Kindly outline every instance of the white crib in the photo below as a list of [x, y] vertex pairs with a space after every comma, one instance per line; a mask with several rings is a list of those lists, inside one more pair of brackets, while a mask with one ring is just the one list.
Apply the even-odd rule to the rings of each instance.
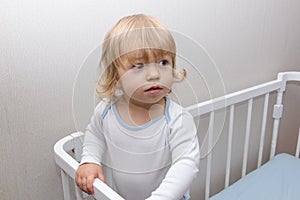
[[[277, 92], [276, 102], [273, 108], [273, 126], [269, 159], [272, 159], [275, 155], [278, 133], [279, 123], [282, 116], [283, 108], [282, 100], [287, 81], [300, 81], [300, 72], [284, 72], [278, 74], [278, 79], [246, 89], [214, 99], [186, 107], [195, 118], [204, 115], [209, 115], [208, 135], [207, 142], [208, 147], [214, 146], [213, 141], [213, 133], [215, 112], [221, 109], [227, 109], [229, 113], [227, 146], [224, 150], [226, 153], [226, 167], [224, 189], [230, 185], [230, 177], [232, 158], [232, 148], [233, 126], [240, 119], [235, 119], [235, 106], [243, 102], [247, 104], [246, 120], [245, 127], [245, 137], [243, 149], [243, 158], [241, 161], [242, 168], [241, 179], [247, 175], [247, 169], [249, 142], [251, 123], [252, 119], [253, 99], [259, 97], [264, 98], [263, 102], [262, 118], [260, 136], [260, 141], [257, 158], [257, 169], [263, 164], [263, 153], [268, 109], [269, 105], [269, 97], [271, 93]], [[74, 183], [75, 172], [79, 164], [81, 149], [83, 138], [83, 133], [77, 132], [63, 138], [56, 143], [54, 147], [55, 155], [55, 161], [61, 170], [61, 174], [64, 198], [66, 200], [75, 199], [85, 199], [90, 197], [79, 190]], [[92, 198], [104, 200], [122, 200], [123, 198], [97, 178], [94, 183], [94, 194]], [[207, 155], [205, 177], [200, 177], [205, 179], [205, 189], [204, 199], [207, 200], [210, 196], [210, 192], [212, 168], [212, 157], [213, 151], [209, 151]], [[295, 156], [299, 158], [300, 141], [300, 137], [298, 136], [297, 146]], [[201, 197], [195, 197], [192, 199], [201, 199]]]

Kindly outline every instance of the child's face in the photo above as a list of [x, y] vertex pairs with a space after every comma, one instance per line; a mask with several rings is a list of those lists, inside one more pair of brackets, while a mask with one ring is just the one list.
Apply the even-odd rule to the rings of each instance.
[[119, 80], [119, 84], [122, 88], [126, 98], [136, 102], [148, 104], [152, 104], [159, 103], [169, 92], [171, 88], [173, 81], [173, 68], [172, 57], [168, 54], [164, 54], [158, 55], [152, 50], [138, 50], [125, 55], [121, 57], [122, 61], [125, 65], [125, 68], [119, 67], [118, 71], [120, 79]]

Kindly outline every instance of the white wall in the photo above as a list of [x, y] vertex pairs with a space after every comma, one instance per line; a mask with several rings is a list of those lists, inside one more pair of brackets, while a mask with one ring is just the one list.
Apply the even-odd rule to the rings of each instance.
[[[54, 162], [53, 145], [60, 138], [76, 130], [77, 125], [73, 122], [72, 107], [72, 91], [76, 76], [82, 64], [91, 51], [100, 45], [106, 31], [114, 24], [116, 20], [126, 15], [136, 13], [146, 13], [157, 17], [171, 29], [180, 32], [204, 46], [210, 54], [217, 66], [223, 80], [226, 91], [231, 92], [276, 78], [277, 73], [281, 71], [300, 70], [300, 2], [296, 0], [254, 0], [232, 1], [226, 0], [178, 1], [166, 0], [138, 1], [128, 0], [118, 1], [114, 0], [98, 1], [62, 0], [58, 1], [48, 0], [40, 1], [36, 0], [18, 1], [2, 0], [0, 8], [0, 149], [1, 160], [0, 175], [0, 199], [62, 199], [62, 193], [59, 172]], [[299, 105], [287, 110], [293, 117], [284, 125], [285, 131], [292, 134], [299, 124]], [[293, 85], [289, 91], [299, 91], [299, 87]], [[289, 150], [289, 140], [286, 145], [280, 148]], [[300, 95], [295, 95], [298, 100]]]

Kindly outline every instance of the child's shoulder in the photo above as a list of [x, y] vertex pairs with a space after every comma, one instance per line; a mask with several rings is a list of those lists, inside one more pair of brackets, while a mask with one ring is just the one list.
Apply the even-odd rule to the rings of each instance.
[[[193, 137], [195, 126], [195, 124], [194, 119], [192, 115], [187, 109], [183, 107], [179, 104], [173, 101], [170, 101], [169, 112], [169, 116], [166, 117], [170, 128], [172, 130], [190, 130], [189, 131], [184, 133], [185, 135], [189, 135], [192, 137]], [[186, 127], [183, 129], [182, 128], [182, 127]], [[177, 131], [173, 132], [175, 133]]]
[[183, 111], [184, 109], [183, 107], [176, 102], [170, 99], [167, 99], [167, 101], [166, 108], [169, 110], [170, 114], [171, 112], [174, 113], [172, 112], [177, 113], [179, 111]]
[[191, 116], [191, 115], [187, 110], [187, 109], [181, 106], [181, 105], [174, 101], [170, 99], [168, 99], [167, 103], [166, 110], [169, 116], [170, 120], [178, 119], [179, 117], [186, 116]]
[[95, 112], [96, 114], [101, 116], [103, 118], [105, 117], [108, 111], [111, 107], [112, 106], [112, 102], [111, 102], [108, 100], [104, 98], [96, 105], [95, 110]]

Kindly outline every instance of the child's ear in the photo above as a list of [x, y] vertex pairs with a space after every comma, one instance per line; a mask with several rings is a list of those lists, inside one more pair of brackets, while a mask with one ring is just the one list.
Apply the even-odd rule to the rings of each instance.
[[173, 82], [179, 82], [183, 80], [186, 76], [186, 70], [182, 68], [183, 69], [179, 69], [173, 68]]
[[124, 94], [122, 89], [121, 82], [119, 80], [115, 80], [116, 84], [115, 82], [114, 96], [118, 98], [119, 97], [123, 95]]

